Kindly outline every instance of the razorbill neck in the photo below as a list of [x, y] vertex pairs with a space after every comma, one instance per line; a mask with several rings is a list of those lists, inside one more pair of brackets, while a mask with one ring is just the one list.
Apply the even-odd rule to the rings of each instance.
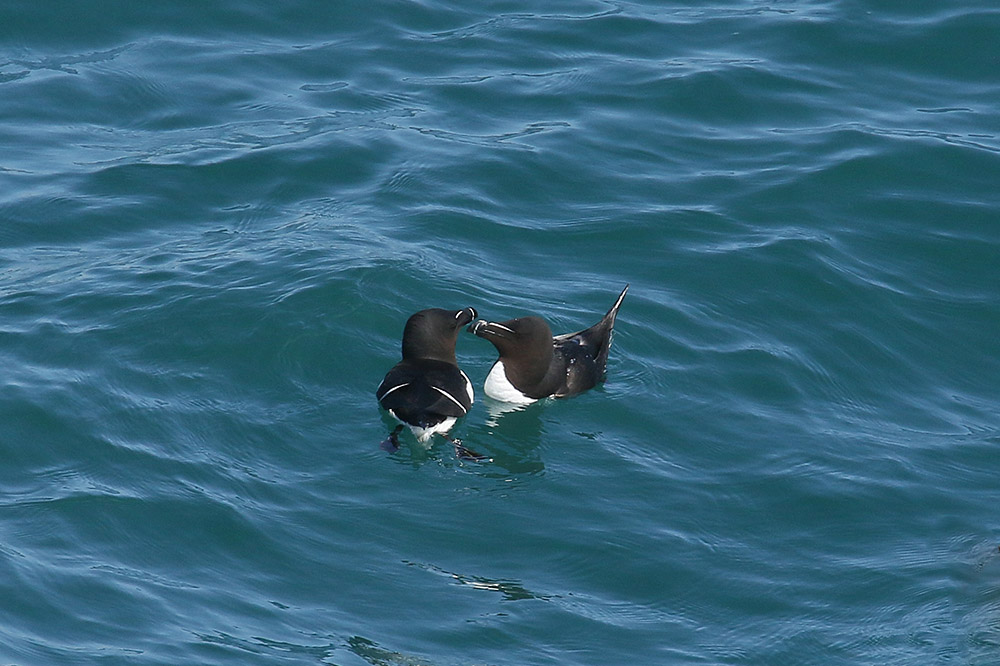
[[398, 433], [407, 425], [419, 442], [426, 442], [435, 434], [441, 434], [454, 443], [459, 453], [475, 456], [446, 434], [459, 418], [464, 416], [472, 406], [475, 395], [470, 380], [458, 367], [455, 352], [457, 337], [460, 329], [477, 317], [476, 310], [470, 307], [461, 310], [427, 309], [413, 314], [406, 323], [402, 339], [402, 360], [388, 371], [375, 393], [379, 404], [400, 423], [382, 444], [383, 448], [393, 452], [399, 448]]
[[558, 398], [573, 396], [589, 389], [605, 380], [608, 355], [613, 335], [613, 329], [619, 308], [628, 290], [627, 284], [614, 304], [598, 323], [582, 331], [553, 337], [549, 325], [539, 316], [526, 316], [502, 322], [477, 321], [468, 328], [470, 332], [491, 342], [500, 354], [487, 377], [484, 387], [485, 394], [496, 400], [521, 404], [527, 404], [550, 396]]

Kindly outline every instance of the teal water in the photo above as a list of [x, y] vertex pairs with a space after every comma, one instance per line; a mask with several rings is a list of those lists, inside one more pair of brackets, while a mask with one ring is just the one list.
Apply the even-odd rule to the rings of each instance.
[[[553, 2], [509, 2], [147, 3], [6, 3], [0, 17], [0, 663], [24, 666], [63, 664], [596, 665], [619, 664], [1000, 664], [1000, 12], [993, 2]], [[422, 307], [473, 307], [492, 319], [538, 312], [560, 333], [593, 324], [628, 282], [605, 386], [578, 397], [499, 415], [480, 389], [495, 355], [484, 340], [461, 335], [457, 357], [477, 388], [477, 403], [453, 433], [492, 462], [463, 462], [445, 441], [388, 454], [377, 447], [391, 425], [378, 410], [373, 390], [396, 359], [405, 317]]]

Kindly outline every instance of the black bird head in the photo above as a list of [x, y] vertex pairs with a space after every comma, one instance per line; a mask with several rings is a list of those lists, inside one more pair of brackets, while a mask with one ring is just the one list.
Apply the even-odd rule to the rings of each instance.
[[402, 343], [402, 356], [404, 360], [431, 359], [457, 364], [455, 350], [458, 333], [461, 328], [476, 318], [477, 314], [475, 309], [469, 307], [461, 310], [447, 310], [436, 308], [419, 311], [409, 318], [404, 329]]
[[495, 346], [502, 361], [516, 360], [543, 368], [547, 368], [548, 362], [552, 355], [553, 343], [551, 329], [543, 318], [535, 316], [526, 316], [502, 322], [477, 321], [469, 328], [469, 332], [489, 341]]

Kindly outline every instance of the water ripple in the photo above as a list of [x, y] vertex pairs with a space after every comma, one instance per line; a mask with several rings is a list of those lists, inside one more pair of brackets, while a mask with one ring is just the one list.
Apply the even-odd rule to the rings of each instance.
[[[121, 3], [99, 12], [21, 4], [7, 11], [0, 60], [0, 453], [0, 643], [12, 664], [126, 660], [135, 664], [410, 663], [688, 663], [906, 664], [931, 660], [989, 662], [995, 651], [1000, 533], [996, 521], [1000, 296], [997, 291], [996, 9], [981, 0], [950, 6], [743, 2], [693, 6], [610, 2], [461, 6], [439, 2], [265, 6], [227, 0], [210, 5]], [[560, 332], [596, 322], [626, 281], [632, 285], [619, 317], [606, 383], [583, 395], [507, 411], [481, 394], [496, 350], [467, 332], [459, 336], [456, 357], [475, 385], [478, 400], [453, 433], [492, 460], [468, 464], [444, 440], [387, 454], [377, 446], [392, 426], [372, 392], [399, 357], [403, 323], [418, 308], [475, 306], [485, 318], [542, 315]]]

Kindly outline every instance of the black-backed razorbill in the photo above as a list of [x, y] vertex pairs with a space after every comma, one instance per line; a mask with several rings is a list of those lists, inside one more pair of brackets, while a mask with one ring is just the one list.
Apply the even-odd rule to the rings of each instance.
[[459, 418], [465, 416], [473, 404], [474, 392], [471, 382], [458, 366], [455, 353], [456, 342], [459, 330], [477, 317], [476, 310], [470, 307], [461, 310], [427, 309], [413, 314], [406, 323], [402, 339], [402, 360], [388, 371], [375, 393], [379, 404], [400, 423], [383, 443], [383, 448], [393, 451], [399, 448], [398, 435], [404, 425], [409, 427], [419, 442], [426, 442], [435, 434], [441, 434], [454, 443], [459, 454], [470, 453], [446, 434]]
[[579, 332], [554, 336], [545, 320], [537, 316], [527, 316], [501, 322], [477, 321], [468, 328], [470, 332], [491, 342], [499, 352], [499, 357], [485, 380], [484, 391], [490, 397], [500, 401], [525, 404], [550, 396], [558, 398], [576, 395], [593, 387], [605, 380], [608, 355], [613, 335], [613, 329], [619, 308], [628, 290], [627, 284], [612, 307], [597, 324]]

